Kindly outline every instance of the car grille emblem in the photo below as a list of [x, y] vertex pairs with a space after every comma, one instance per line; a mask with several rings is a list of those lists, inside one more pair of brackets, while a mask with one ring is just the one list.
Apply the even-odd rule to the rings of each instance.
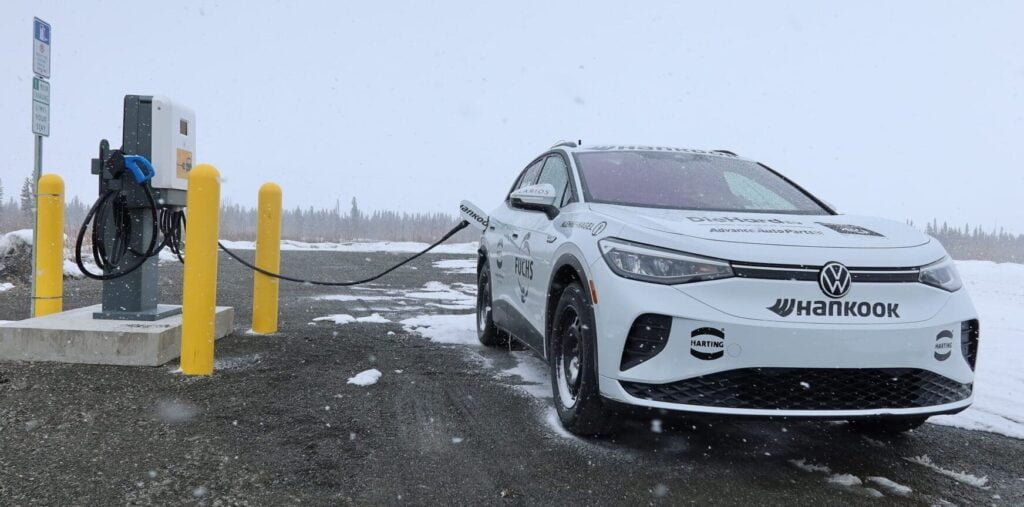
[[823, 266], [819, 274], [819, 287], [826, 296], [833, 298], [841, 298], [849, 292], [852, 284], [852, 278], [850, 272], [844, 265], [837, 262], [830, 262]]

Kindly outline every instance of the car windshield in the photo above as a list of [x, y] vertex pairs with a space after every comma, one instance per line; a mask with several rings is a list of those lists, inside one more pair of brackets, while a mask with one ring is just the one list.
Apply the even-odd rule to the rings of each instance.
[[802, 214], [831, 214], [805, 192], [764, 166], [753, 162], [721, 156], [669, 151], [638, 151], [583, 152], [575, 154], [586, 200], [590, 202], [642, 207], [714, 211]]

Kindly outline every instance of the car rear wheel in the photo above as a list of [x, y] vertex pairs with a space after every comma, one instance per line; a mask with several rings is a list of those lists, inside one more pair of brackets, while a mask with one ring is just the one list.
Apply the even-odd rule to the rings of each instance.
[[490, 347], [501, 347], [508, 346], [508, 336], [498, 329], [493, 321], [492, 304], [491, 281], [488, 262], [485, 260], [478, 273], [478, 280], [476, 310], [476, 315], [478, 338], [481, 344]]
[[550, 337], [550, 370], [555, 408], [564, 427], [572, 433], [585, 436], [604, 436], [616, 432], [620, 426], [620, 417], [607, 407], [599, 392], [595, 350], [596, 336], [594, 319], [590, 301], [580, 283], [574, 282], [567, 286], [562, 294], [555, 312]]
[[916, 429], [923, 425], [926, 421], [928, 417], [912, 417], [908, 418], [868, 419], [850, 421], [851, 426], [856, 430], [864, 433], [882, 436], [892, 436]]

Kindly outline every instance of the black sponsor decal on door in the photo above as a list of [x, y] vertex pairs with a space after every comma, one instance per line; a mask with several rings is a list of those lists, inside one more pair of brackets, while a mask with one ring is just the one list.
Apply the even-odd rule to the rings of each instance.
[[695, 329], [691, 333], [690, 352], [693, 357], [703, 360], [714, 360], [723, 357], [725, 349], [725, 334], [723, 330], [707, 327]]
[[953, 345], [953, 333], [948, 330], [942, 330], [936, 337], [934, 352], [934, 358], [939, 361], [945, 361], [951, 356]]

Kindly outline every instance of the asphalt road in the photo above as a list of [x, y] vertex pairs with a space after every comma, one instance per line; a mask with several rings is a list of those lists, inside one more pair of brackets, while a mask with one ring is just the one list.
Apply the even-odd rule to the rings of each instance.
[[[367, 316], [381, 300], [327, 301], [310, 298], [321, 294], [352, 294], [356, 291], [284, 283], [280, 333], [272, 336], [249, 335], [251, 274], [222, 254], [218, 303], [237, 307], [236, 332], [217, 343], [218, 371], [211, 378], [189, 378], [173, 372], [177, 364], [148, 368], [0, 362], [0, 505], [197, 504], [201, 505], [382, 504], [640, 504], [847, 505], [1024, 504], [1024, 442], [992, 434], [931, 425], [887, 442], [866, 438], [842, 424], [773, 421], [635, 420], [615, 439], [586, 441], [563, 434], [551, 420], [551, 409], [542, 385], [528, 385], [514, 372], [543, 367], [524, 353], [434, 343], [393, 324], [313, 322], [315, 317], [339, 313]], [[285, 252], [283, 264], [288, 273], [324, 279], [343, 279], [378, 269], [401, 256], [388, 254]], [[453, 257], [433, 254], [373, 286], [379, 289], [414, 290], [431, 281], [472, 283], [474, 276], [447, 274], [432, 267], [431, 261]], [[0, 294], [0, 320], [24, 319], [28, 311], [28, 289], [19, 288]], [[67, 308], [98, 302], [99, 285], [91, 281], [68, 281]], [[165, 303], [180, 300], [180, 268], [164, 264]], [[364, 387], [345, 383], [350, 376], [373, 367], [385, 373], [377, 384]], [[384, 315], [392, 320], [424, 313], [467, 313], [433, 307]], [[912, 490], [901, 494], [867, 478], [881, 476]], [[988, 477], [984, 485], [968, 484], [970, 478], [938, 470]]]

